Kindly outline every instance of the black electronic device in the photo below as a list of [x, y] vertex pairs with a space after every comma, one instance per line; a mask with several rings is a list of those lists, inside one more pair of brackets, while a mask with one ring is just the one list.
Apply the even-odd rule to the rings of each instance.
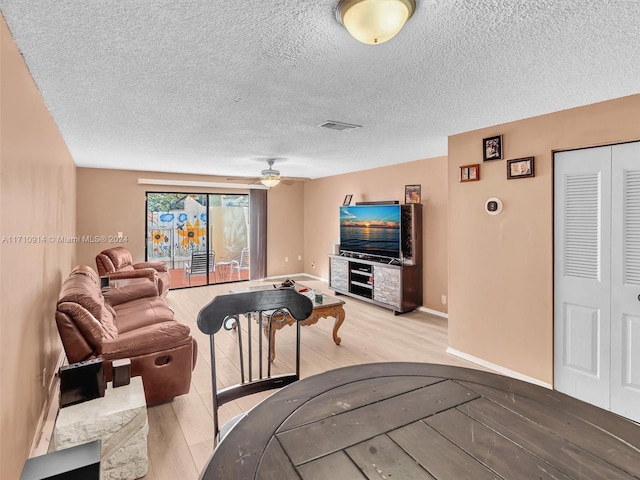
[[340, 252], [349, 252], [358, 258], [379, 259], [387, 262], [393, 259], [401, 260], [403, 257], [401, 249], [401, 205], [392, 203], [387, 204], [344, 206], [340, 206]]
[[59, 371], [60, 385], [60, 408], [64, 407], [100, 397], [105, 396], [106, 381], [102, 359], [93, 359], [60, 367]]
[[106, 290], [110, 288], [110, 277], [106, 276], [102, 276], [101, 278], [100, 276], [100, 284], [101, 290]]
[[100, 480], [101, 439], [28, 459], [24, 466], [19, 480]]

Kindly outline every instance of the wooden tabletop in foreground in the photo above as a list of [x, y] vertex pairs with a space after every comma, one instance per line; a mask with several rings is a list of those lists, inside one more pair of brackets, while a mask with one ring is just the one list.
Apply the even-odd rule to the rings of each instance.
[[564, 479], [607, 480], [640, 478], [640, 426], [614, 414], [554, 391], [507, 377], [459, 367], [416, 363], [375, 363], [342, 368], [304, 379], [280, 390], [251, 410], [218, 446], [202, 476], [205, 480], [240, 479], [450, 479]]

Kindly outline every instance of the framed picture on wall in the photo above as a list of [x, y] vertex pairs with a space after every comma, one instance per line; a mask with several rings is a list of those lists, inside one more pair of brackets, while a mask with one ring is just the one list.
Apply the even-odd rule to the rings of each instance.
[[535, 177], [535, 168], [534, 157], [526, 157], [524, 158], [515, 159], [511, 160], [507, 160], [507, 179], [515, 179], [520, 178]]
[[460, 182], [464, 182], [479, 181], [480, 179], [480, 164], [473, 164], [471, 165], [465, 165], [460, 167]]
[[503, 148], [502, 135], [494, 136], [483, 139], [483, 161], [498, 160], [502, 159], [504, 157], [502, 156]]
[[421, 203], [421, 185], [405, 185], [405, 204], [412, 204], [416, 203], [417, 204]]

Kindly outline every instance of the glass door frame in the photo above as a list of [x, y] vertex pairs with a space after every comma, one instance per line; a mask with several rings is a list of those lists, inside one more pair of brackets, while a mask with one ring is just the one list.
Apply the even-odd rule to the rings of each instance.
[[[236, 277], [231, 264], [237, 263], [237, 258], [229, 258], [227, 244], [224, 243], [224, 256], [221, 247], [213, 259], [210, 253], [206, 256], [206, 275], [203, 282], [193, 285], [192, 280], [192, 274], [187, 274], [185, 263], [192, 264], [192, 257], [180, 257], [175, 255], [176, 250], [187, 246], [187, 241], [191, 246], [190, 251], [192, 255], [194, 245], [204, 246], [204, 252], [212, 252], [213, 239], [211, 237], [213, 231], [212, 216], [212, 197], [218, 196], [222, 199], [219, 206], [224, 207], [230, 207], [224, 204], [225, 197], [245, 197], [240, 199], [239, 206], [247, 209], [242, 216], [246, 225], [244, 246], [249, 247], [251, 239], [251, 233], [248, 220], [248, 213], [250, 209], [250, 195], [246, 193], [227, 193], [164, 191], [145, 191], [145, 260], [161, 260], [167, 262], [169, 270], [183, 270], [181, 286], [172, 285], [172, 289], [185, 288], [191, 286], [200, 286], [244, 280]], [[183, 204], [183, 209], [174, 208], [170, 211], [149, 211], [149, 195], [171, 195], [184, 197], [176, 201], [173, 207], [191, 197], [203, 208], [189, 212], [195, 217], [190, 219]], [[219, 267], [226, 268], [232, 272], [223, 278], [217, 278], [215, 269], [218, 262], [224, 263]], [[159, 255], [156, 259], [151, 250], [162, 249], [169, 255]], [[222, 236], [228, 238], [227, 225], [223, 225]], [[203, 238], [197, 242], [189, 242], [188, 238]], [[236, 218], [236, 226], [240, 221], [237, 214], [233, 214]], [[154, 221], [149, 220], [155, 214], [159, 216]], [[164, 220], [160, 217], [167, 215]], [[164, 228], [159, 227], [164, 223]], [[222, 210], [223, 220], [225, 216]], [[235, 253], [232, 248], [231, 254]], [[180, 266], [176, 264], [182, 262]], [[214, 265], [209, 264], [213, 261]]]

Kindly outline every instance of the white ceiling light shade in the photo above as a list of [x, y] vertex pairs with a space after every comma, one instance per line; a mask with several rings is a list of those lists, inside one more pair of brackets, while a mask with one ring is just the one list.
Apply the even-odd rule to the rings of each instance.
[[260, 182], [267, 187], [270, 188], [277, 186], [280, 182], [282, 178], [278, 175], [268, 175], [261, 178]]
[[367, 44], [378, 44], [383, 43], [391, 39], [401, 30], [408, 19], [413, 15], [416, 5], [414, 0], [340, 0], [336, 10], [337, 20], [342, 23], [352, 36], [361, 42]]

